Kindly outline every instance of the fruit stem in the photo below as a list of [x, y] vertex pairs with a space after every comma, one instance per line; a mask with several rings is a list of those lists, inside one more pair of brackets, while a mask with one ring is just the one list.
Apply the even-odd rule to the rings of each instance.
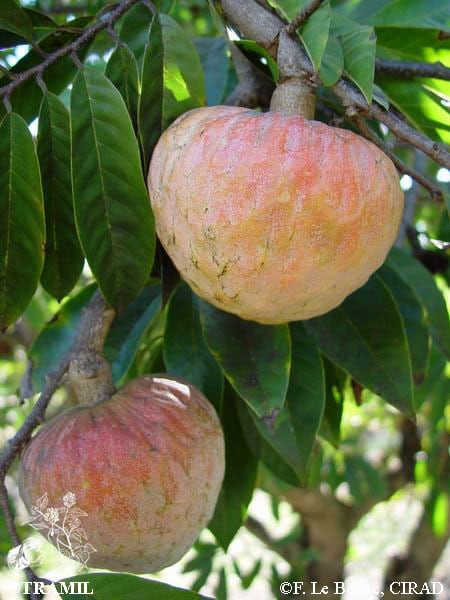
[[101, 294], [97, 291], [89, 305], [89, 311], [85, 310], [70, 359], [67, 374], [67, 382], [73, 390], [77, 400], [80, 404], [87, 405], [95, 404], [110, 397], [115, 391], [110, 365], [104, 357], [103, 352], [104, 343], [111, 324], [115, 315], [115, 311], [107, 305]]
[[277, 61], [279, 69], [279, 82], [272, 97], [270, 108], [273, 111], [278, 111], [288, 115], [298, 115], [308, 119], [314, 119], [315, 114], [316, 98], [314, 91], [315, 86], [310, 75], [301, 69], [302, 57], [298, 55], [303, 52], [298, 45], [293, 45], [291, 39], [287, 33], [282, 29], [279, 34], [279, 38], [277, 56]]

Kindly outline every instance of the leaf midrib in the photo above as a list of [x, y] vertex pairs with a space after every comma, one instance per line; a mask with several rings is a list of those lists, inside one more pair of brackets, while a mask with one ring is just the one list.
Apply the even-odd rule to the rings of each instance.
[[[104, 182], [102, 162], [99, 151], [99, 143], [95, 124], [97, 120], [94, 115], [93, 105], [94, 101], [89, 92], [89, 86], [85, 76], [83, 73], [83, 80], [85, 84], [92, 124], [92, 128], [95, 144], [95, 150], [99, 167], [99, 174], [102, 192], [102, 196], [105, 210], [106, 223], [110, 239], [111, 253], [113, 262], [117, 264], [116, 251], [114, 243], [114, 238], [112, 230], [108, 208], [107, 196]], [[115, 268], [114, 271], [114, 277], [117, 289], [121, 290], [120, 281], [120, 276], [119, 269]]]
[[355, 333], [357, 337], [361, 340], [368, 351], [370, 355], [374, 357], [376, 363], [383, 374], [386, 375], [386, 379], [389, 386], [394, 392], [394, 395], [397, 396], [397, 389], [395, 384], [390, 373], [386, 373], [385, 368], [381, 364], [377, 356], [368, 343], [364, 337], [359, 332], [356, 326], [347, 315], [341, 306], [336, 310], [339, 310], [350, 327]]
[[6, 244], [6, 248], [2, 271], [4, 273], [3, 284], [0, 291], [0, 319], [6, 307], [6, 299], [8, 291], [9, 256], [10, 252], [9, 251], [11, 235], [11, 223], [12, 201], [12, 190], [13, 158], [13, 141], [12, 128], [13, 130], [12, 116], [10, 116], [10, 132], [9, 130], [10, 138], [9, 174], [7, 190], [8, 191], [7, 198], [7, 202], [8, 206], [7, 211], [7, 225]]

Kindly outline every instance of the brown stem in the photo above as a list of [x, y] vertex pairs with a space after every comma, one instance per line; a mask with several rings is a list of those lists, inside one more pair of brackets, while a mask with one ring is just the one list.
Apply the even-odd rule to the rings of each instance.
[[391, 585], [395, 582], [414, 582], [418, 584], [419, 589], [430, 580], [435, 566], [439, 559], [449, 539], [450, 527], [447, 531], [447, 534], [441, 537], [437, 537], [432, 530], [429, 522], [429, 518], [424, 511], [418, 526], [414, 532], [410, 542], [408, 555], [404, 556], [396, 556], [392, 560], [385, 578], [384, 585], [384, 598], [391, 600], [401, 597], [397, 593], [401, 588], [397, 585], [391, 589]]
[[15, 89], [28, 80], [43, 74], [46, 69], [63, 57], [76, 54], [77, 51], [101, 31], [110, 27], [124, 14], [133, 6], [142, 0], [125, 0], [110, 12], [108, 17], [98, 20], [92, 25], [83, 30], [80, 36], [71, 43], [50, 54], [39, 64], [16, 75], [13, 81], [6, 85], [0, 88], [0, 97], [8, 99]]
[[450, 69], [439, 62], [434, 63], [416, 62], [393, 60], [388, 60], [376, 59], [375, 69], [377, 73], [390, 75], [395, 77], [398, 79], [410, 79], [415, 77], [440, 79], [450, 81]]
[[373, 117], [384, 124], [400, 139], [421, 150], [436, 162], [447, 168], [450, 168], [450, 153], [444, 145], [433, 141], [410, 126], [394, 114], [391, 110], [387, 110], [373, 102], [369, 107], [366, 101], [360, 93], [350, 84], [344, 80], [340, 80], [333, 88], [333, 90], [347, 108], [353, 109], [355, 114], [359, 112], [364, 115]]
[[296, 32], [306, 21], [320, 6], [323, 0], [311, 0], [311, 2], [292, 19], [290, 23], [286, 26], [285, 30], [288, 35], [294, 35]]
[[408, 166], [392, 152], [374, 132], [370, 128], [362, 117], [358, 116], [353, 119], [364, 137], [365, 137], [377, 145], [392, 161], [400, 172], [408, 175], [428, 191], [432, 199], [442, 202], [443, 200], [443, 193], [439, 186], [438, 186], [424, 176], [418, 171]]
[[272, 97], [270, 108], [274, 111], [279, 111], [288, 115], [298, 115], [308, 119], [313, 119], [315, 114], [316, 96], [315, 96], [313, 79], [309, 73], [303, 69], [299, 59], [302, 52], [300, 46], [296, 45], [292, 46], [290, 36], [285, 30], [281, 30], [278, 39], [277, 59], [280, 80]]
[[31, 437], [32, 433], [37, 426], [43, 422], [46, 409], [56, 389], [61, 385], [62, 379], [68, 368], [68, 357], [64, 356], [56, 369], [47, 376], [45, 385], [39, 398], [35, 404], [32, 410], [21, 427], [13, 437], [7, 443], [0, 455], [0, 480], [4, 478], [14, 459], [20, 452]]
[[319, 552], [320, 558], [311, 562], [307, 570], [309, 581], [317, 581], [320, 586], [327, 586], [333, 591], [335, 582], [343, 580], [344, 562], [349, 535], [361, 516], [360, 512], [339, 502], [331, 495], [325, 495], [317, 489], [293, 488], [283, 495], [296, 512], [300, 514], [306, 533], [308, 545]]
[[103, 356], [103, 347], [105, 339], [115, 314], [114, 310], [109, 307], [98, 291], [93, 297], [83, 316], [83, 325], [79, 331], [70, 355], [67, 373], [69, 381], [80, 404], [92, 404], [108, 398], [115, 392], [110, 365]]

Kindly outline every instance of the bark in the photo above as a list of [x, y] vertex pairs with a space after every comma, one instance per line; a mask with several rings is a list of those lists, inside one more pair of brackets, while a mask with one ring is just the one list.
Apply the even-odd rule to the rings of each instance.
[[314, 119], [316, 101], [313, 78], [306, 72], [302, 69], [300, 59], [301, 52], [300, 47], [291, 43], [291, 38], [283, 29], [279, 35], [278, 43], [277, 58], [280, 80], [272, 97], [271, 106], [271, 110], [279, 111], [287, 115], [298, 115], [308, 119]]
[[[315, 489], [296, 488], [289, 491], [284, 497], [301, 516], [302, 522], [305, 529], [305, 545], [318, 551], [320, 559], [311, 562], [307, 569], [307, 582], [317, 582], [317, 590], [327, 585], [334, 598], [340, 597], [334, 594], [335, 588], [335, 582], [344, 581], [344, 562], [349, 535], [360, 518], [361, 513], [353, 507], [347, 507], [332, 496], [328, 496]], [[311, 594], [311, 587], [305, 587], [306, 595]]]
[[[435, 566], [449, 539], [450, 531], [448, 527], [447, 534], [441, 537], [436, 537], [430, 525], [428, 516], [424, 513], [417, 528], [414, 532], [410, 542], [408, 554], [405, 556], [397, 556], [393, 559], [385, 577], [384, 588], [384, 600], [397, 600], [407, 596], [400, 595], [397, 593], [401, 588], [396, 584], [391, 591], [391, 584], [395, 582], [414, 582], [418, 584], [419, 589], [430, 580]], [[426, 598], [434, 598], [434, 595], [423, 594], [415, 597]]]

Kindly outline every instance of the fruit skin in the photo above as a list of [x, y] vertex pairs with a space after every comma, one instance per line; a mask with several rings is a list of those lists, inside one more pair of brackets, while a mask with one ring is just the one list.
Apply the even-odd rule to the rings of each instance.
[[310, 318], [327, 312], [339, 305], [349, 294], [364, 284], [372, 273], [381, 266], [396, 237], [401, 220], [404, 200], [396, 170], [390, 159], [372, 143], [349, 131], [277, 112], [259, 113], [244, 108], [219, 106], [193, 110], [181, 116], [161, 137], [155, 149], [149, 171], [149, 190], [159, 238], [181, 275], [199, 296], [221, 309], [261, 323], [279, 323]]
[[132, 381], [108, 400], [89, 406], [79, 406], [66, 411], [42, 427], [26, 448], [21, 461], [20, 478], [21, 495], [29, 511], [41, 496], [48, 494], [49, 506], [60, 506], [62, 497], [69, 492], [75, 493], [78, 507], [89, 515], [80, 519], [90, 542], [97, 551], [91, 555], [88, 566], [138, 573], [154, 572], [177, 561], [192, 545], [200, 532], [212, 517], [224, 474], [224, 443], [222, 430], [214, 409], [201, 392], [181, 379], [165, 375], [144, 376]]

